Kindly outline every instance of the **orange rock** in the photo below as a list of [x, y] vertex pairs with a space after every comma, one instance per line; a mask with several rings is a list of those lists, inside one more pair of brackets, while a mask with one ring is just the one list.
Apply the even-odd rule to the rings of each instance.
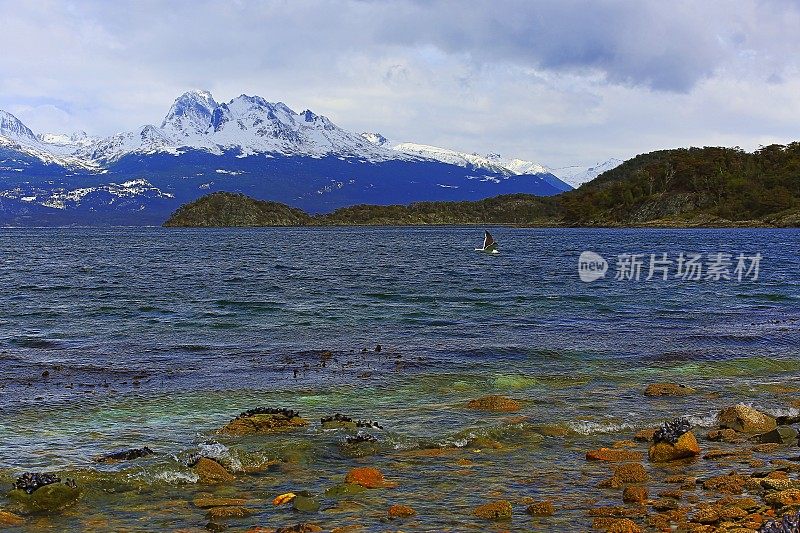
[[592, 450], [586, 453], [586, 460], [596, 460], [612, 462], [621, 462], [640, 461], [643, 455], [639, 452], [629, 450], [619, 449], [601, 448], [596, 450]]
[[550, 516], [554, 514], [554, 507], [551, 501], [541, 501], [539, 502], [532, 502], [526, 509], [526, 513], [532, 516]]
[[216, 520], [232, 518], [242, 518], [251, 515], [253, 512], [243, 507], [214, 507], [208, 510], [207, 516], [211, 521]]
[[519, 402], [510, 398], [496, 395], [491, 395], [469, 401], [467, 407], [471, 409], [501, 412], [514, 412], [520, 410], [521, 406]]
[[696, 391], [693, 388], [678, 384], [672, 383], [654, 383], [647, 386], [644, 393], [647, 396], [684, 396], [692, 394]]
[[273, 500], [273, 505], [277, 506], [285, 504], [290, 502], [295, 499], [296, 495], [290, 492], [286, 493], [276, 496]]
[[727, 475], [716, 476], [706, 479], [703, 483], [703, 488], [707, 490], [712, 490], [723, 493], [730, 494], [741, 494], [748, 479], [742, 475], [734, 474]]
[[648, 475], [643, 465], [638, 463], [625, 463], [627, 464], [618, 465], [614, 470], [614, 476], [624, 483], [639, 483], [647, 481]]
[[640, 442], [649, 442], [653, 440], [654, 433], [656, 432], [656, 428], [650, 428], [648, 429], [644, 429], [637, 432], [634, 437], [634, 440]]
[[366, 488], [386, 488], [396, 486], [395, 483], [388, 482], [385, 480], [383, 475], [378, 469], [370, 467], [359, 467], [351, 470], [347, 475], [345, 481], [348, 483], [359, 485]]
[[646, 503], [648, 499], [648, 491], [646, 487], [641, 486], [629, 485], [631, 486], [626, 486], [623, 492], [623, 502], [628, 503]]
[[388, 514], [389, 518], [407, 518], [413, 516], [417, 514], [415, 510], [409, 506], [396, 504], [389, 507]]
[[651, 446], [648, 452], [648, 456], [651, 462], [666, 462], [696, 456], [700, 454], [700, 448], [698, 443], [692, 432], [690, 431], [680, 436], [674, 445], [666, 442], [659, 442]]
[[488, 520], [507, 520], [511, 519], [513, 511], [511, 503], [505, 500], [501, 500], [481, 505], [473, 510], [473, 515]]
[[198, 497], [194, 499], [193, 503], [196, 507], [204, 509], [215, 507], [240, 507], [246, 504], [248, 500], [236, 498], [227, 498], [205, 497]]
[[0, 526], [18, 526], [23, 525], [25, 521], [23, 517], [7, 511], [0, 510]]
[[594, 518], [592, 526], [595, 529], [603, 530], [609, 533], [640, 533], [641, 530], [637, 524], [631, 520], [626, 518]]
[[764, 498], [766, 503], [775, 507], [784, 506], [791, 506], [800, 504], [800, 490], [796, 489], [790, 489], [777, 492], [769, 493]]

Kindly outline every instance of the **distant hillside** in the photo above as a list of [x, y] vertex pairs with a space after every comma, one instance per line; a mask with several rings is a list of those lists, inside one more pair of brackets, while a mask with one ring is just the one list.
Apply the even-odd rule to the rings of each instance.
[[750, 154], [736, 148], [697, 148], [666, 150], [640, 155], [603, 174], [576, 190], [549, 197], [518, 194], [503, 195], [479, 201], [447, 202], [422, 202], [405, 205], [359, 205], [338, 209], [328, 214], [311, 216], [282, 204], [255, 201], [242, 195], [213, 194], [183, 207], [166, 223], [171, 226], [261, 225], [383, 225], [464, 224], [503, 224], [525, 226], [592, 226], [735, 227], [760, 226], [799, 227], [800, 223], [800, 142], [788, 146], [770, 145]]
[[306, 225], [311, 221], [311, 217], [303, 211], [280, 203], [257, 200], [242, 194], [234, 193], [219, 192], [207, 195], [199, 199], [180, 207], [164, 224], [165, 227], [247, 227], [270, 226], [293, 226]]
[[788, 145], [769, 145], [749, 154], [737, 148], [712, 147], [666, 150], [639, 155], [608, 171], [576, 190], [560, 195], [558, 200], [562, 208], [562, 222], [573, 225], [681, 225], [698, 223], [705, 225], [760, 225], [797, 226], [800, 206], [800, 143], [795, 142]]

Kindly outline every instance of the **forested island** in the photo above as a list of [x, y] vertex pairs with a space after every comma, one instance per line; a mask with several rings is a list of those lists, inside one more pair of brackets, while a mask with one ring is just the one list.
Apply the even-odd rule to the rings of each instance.
[[364, 225], [442, 225], [495, 224], [525, 226], [566, 226], [733, 227], [800, 227], [800, 141], [786, 145], [770, 145], [750, 153], [737, 148], [712, 147], [662, 150], [636, 156], [575, 190], [549, 197], [521, 194], [503, 195], [474, 202], [420, 202], [407, 205], [359, 205], [338, 209], [330, 213], [313, 215], [280, 203], [257, 200], [241, 194], [222, 192], [213, 193], [180, 207], [165, 223], [165, 227], [228, 227]]

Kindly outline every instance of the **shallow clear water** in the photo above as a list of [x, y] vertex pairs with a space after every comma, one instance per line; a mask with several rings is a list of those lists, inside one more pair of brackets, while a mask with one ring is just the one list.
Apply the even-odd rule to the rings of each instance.
[[[473, 252], [482, 230], [473, 228], [360, 228], [183, 230], [117, 229], [3, 229], [0, 238], [0, 483], [31, 470], [67, 472], [87, 487], [79, 505], [62, 515], [36, 518], [37, 526], [143, 530], [203, 527], [208, 520], [190, 501], [201, 492], [249, 497], [256, 515], [226, 522], [234, 531], [258, 524], [274, 527], [306, 520], [332, 527], [357, 523], [376, 532], [388, 527], [383, 518], [390, 503], [412, 504], [419, 516], [398, 526], [405, 530], [461, 529], [475, 523], [468, 513], [475, 505], [495, 498], [509, 498], [521, 512], [523, 499], [558, 495], [562, 509], [553, 519], [515, 518], [510, 529], [563, 529], [566, 524], [587, 524], [586, 501], [607, 497], [594, 488], [608, 469], [584, 462], [585, 451], [624, 438], [661, 420], [687, 414], [695, 424], [710, 425], [718, 408], [743, 400], [774, 412], [787, 412], [792, 395], [769, 385], [800, 385], [800, 275], [797, 270], [800, 232], [793, 230], [615, 230], [495, 228], [503, 254], [490, 257]], [[610, 259], [621, 253], [731, 252], [763, 255], [759, 281], [615, 281], [609, 278], [588, 284], [578, 281], [577, 258], [582, 250], [593, 250]], [[341, 481], [350, 467], [375, 465], [400, 486], [346, 498], [323, 498], [322, 512], [303, 516], [270, 504], [275, 494], [305, 489], [317, 494]], [[216, 430], [241, 411], [260, 405], [295, 408], [312, 423], [307, 429], [268, 437], [237, 439], [215, 435]], [[210, 489], [197, 484], [182, 460], [200, 449], [221, 454], [232, 469], [245, 469], [274, 459], [281, 462], [258, 474], [241, 475], [234, 485]], [[335, 412], [380, 421], [379, 444], [367, 448], [343, 445], [344, 433], [320, 431], [318, 419]], [[503, 394], [523, 401], [523, 410], [511, 416], [466, 410], [466, 401], [488, 394]], [[641, 390], [653, 381], [676, 381], [697, 387], [704, 393], [683, 399], [645, 399]], [[131, 463], [99, 467], [91, 461], [96, 455], [147, 444], [158, 455]], [[319, 350], [332, 350], [335, 358], [322, 368]], [[557, 438], [541, 426], [559, 427]], [[443, 449], [439, 457], [420, 450]]]

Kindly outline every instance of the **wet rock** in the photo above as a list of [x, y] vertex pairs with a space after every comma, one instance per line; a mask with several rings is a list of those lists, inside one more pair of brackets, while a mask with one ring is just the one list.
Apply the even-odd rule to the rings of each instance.
[[795, 424], [800, 423], [800, 415], [785, 415], [783, 416], [778, 416], [776, 419], [776, 423], [780, 426], [792, 425]]
[[670, 444], [676, 444], [680, 437], [692, 429], [690, 422], [684, 418], [679, 418], [674, 420], [666, 422], [656, 430], [653, 436], [653, 442], [655, 443], [664, 442]]
[[728, 428], [739, 432], [748, 433], [765, 433], [774, 430], [777, 424], [775, 419], [750, 407], [741, 404], [723, 409], [718, 415], [720, 428]]
[[637, 432], [634, 436], [634, 440], [638, 442], [648, 442], [652, 441], [657, 428], [650, 428], [648, 429], [644, 429]]
[[234, 518], [243, 518], [251, 515], [253, 512], [247, 508], [230, 506], [228, 507], [214, 507], [208, 510], [207, 514], [207, 518], [213, 521]]
[[216, 461], [205, 457], [200, 457], [195, 465], [195, 471], [199, 477], [200, 483], [209, 484], [229, 483], [235, 480], [235, 477]]
[[146, 446], [142, 448], [125, 450], [94, 458], [94, 462], [101, 463], [115, 463], [133, 460], [155, 454], [149, 447]]
[[586, 453], [586, 460], [595, 460], [611, 462], [626, 462], [639, 461], [643, 458], [641, 452], [621, 449], [601, 448], [596, 450], [592, 450]]
[[513, 510], [511, 503], [505, 500], [499, 500], [501, 501], [492, 502], [479, 506], [473, 510], [473, 515], [483, 519], [496, 521], [501, 520], [510, 520], [512, 516]]
[[319, 511], [321, 506], [319, 502], [312, 497], [298, 494], [293, 500], [293, 507], [296, 511], [303, 512], [309, 512], [313, 513]]
[[343, 484], [336, 485], [325, 490], [325, 496], [337, 498], [363, 492], [367, 489], [360, 485], [352, 483], [341, 483]]
[[710, 431], [707, 435], [707, 439], [711, 441], [721, 441], [731, 443], [733, 443], [741, 441], [741, 437], [737, 434], [735, 430], [725, 428], [727, 429], [722, 429], [714, 430]]
[[526, 512], [528, 515], [541, 517], [544, 516], [549, 516], [553, 515], [555, 511], [553, 503], [549, 501], [541, 501], [537, 502], [533, 502], [526, 508]]
[[354, 445], [364, 443], [373, 443], [379, 440], [374, 436], [369, 433], [363, 431], [359, 431], [356, 435], [351, 435], [346, 437], [345, 440], [346, 444], [350, 445]]
[[239, 436], [252, 435], [287, 430], [305, 426], [308, 424], [296, 411], [285, 409], [263, 408], [257, 408], [243, 412], [225, 426], [218, 433]]
[[795, 533], [800, 531], [800, 512], [794, 512], [792, 513], [788, 513], [779, 518], [764, 522], [759, 531], [759, 533]]
[[698, 523], [703, 524], [712, 524], [718, 522], [720, 519], [720, 514], [718, 508], [710, 506], [705, 506], [697, 509], [693, 514], [691, 520]]
[[513, 412], [521, 410], [521, 404], [517, 401], [513, 399], [496, 395], [491, 395], [469, 401], [467, 407], [471, 409], [498, 412]]
[[654, 383], [647, 386], [644, 393], [647, 396], [684, 396], [692, 394], [697, 391], [692, 388], [684, 385], [673, 383]]
[[22, 517], [13, 513], [6, 511], [0, 510], [0, 527], [9, 527], [20, 526], [25, 523], [25, 519]]
[[388, 510], [388, 517], [391, 519], [402, 518], [406, 518], [414, 516], [418, 513], [411, 507], [404, 505], [396, 504], [391, 506]]
[[623, 517], [640, 517], [646, 514], [646, 507], [638, 507], [636, 508], [620, 506], [605, 506], [603, 507], [598, 507], [590, 509], [586, 512], [589, 516], [610, 517], [622, 518]]
[[615, 477], [624, 483], [639, 483], [647, 481], [648, 475], [643, 465], [638, 463], [628, 463], [626, 464], [618, 465], [614, 470], [613, 476]]
[[51, 473], [24, 473], [23, 475], [17, 478], [13, 486], [16, 489], [23, 491], [27, 494], [31, 494], [40, 488], [50, 484], [59, 483], [61, 482], [61, 478]]
[[675, 499], [669, 498], [660, 498], [652, 503], [652, 507], [657, 511], [661, 512], [673, 510], [678, 508], [678, 504]]
[[780, 426], [766, 433], [755, 435], [751, 440], [760, 444], [766, 444], [771, 443], [787, 445], [797, 442], [798, 435], [796, 430], [790, 427], [784, 426]]
[[613, 476], [602, 481], [598, 484], [598, 488], [603, 488], [618, 489], [624, 487], [625, 483], [617, 477]]
[[383, 475], [378, 469], [370, 467], [359, 467], [351, 470], [347, 475], [345, 481], [352, 484], [359, 485], [366, 488], [386, 488], [396, 486], [395, 483], [388, 482], [385, 480]]
[[278, 528], [275, 531], [275, 533], [315, 533], [323, 531], [323, 528], [318, 525], [310, 523], [300, 523], [293, 526]]
[[246, 504], [247, 500], [243, 499], [233, 498], [202, 497], [201, 497], [194, 498], [193, 504], [197, 507], [203, 509], [207, 509], [215, 507], [240, 507]]
[[642, 504], [647, 502], [649, 496], [647, 488], [643, 486], [629, 485], [623, 491], [623, 502], [628, 503], [635, 503]]
[[738, 474], [733, 473], [728, 475], [721, 475], [712, 477], [705, 480], [702, 485], [705, 490], [710, 490], [728, 494], [740, 494], [743, 492], [745, 483], [750, 479]]
[[648, 457], [651, 462], [666, 462], [698, 456], [701, 453], [699, 445], [691, 430], [681, 435], [674, 444], [663, 441], [654, 443], [648, 450]]
[[8, 493], [8, 498], [13, 501], [18, 502], [31, 511], [38, 511], [53, 512], [62, 510], [76, 503], [80, 496], [80, 492], [74, 482], [67, 482], [70, 484], [65, 483], [55, 482], [40, 486], [30, 493], [23, 489], [15, 488]]
[[800, 481], [788, 479], [789, 478], [772, 478], [768, 477], [760, 480], [760, 485], [764, 488], [771, 491], [782, 491], [794, 488], [800, 488]]
[[776, 443], [767, 443], [765, 444], [760, 444], [753, 446], [752, 451], [759, 453], [772, 453], [780, 449], [784, 445]]
[[709, 460], [713, 460], [722, 459], [739, 455], [741, 455], [742, 451], [736, 451], [713, 449], [715, 450], [709, 450], [702, 458]]
[[800, 489], [789, 489], [783, 491], [768, 493], [764, 498], [765, 502], [773, 507], [792, 506], [800, 504]]
[[613, 518], [602, 517], [593, 519], [592, 527], [593, 529], [605, 531], [609, 533], [639, 533], [643, 530], [634, 522], [627, 518]]
[[337, 413], [332, 416], [321, 418], [321, 425], [323, 429], [354, 429], [361, 428], [384, 429], [381, 425], [376, 422], [369, 420], [357, 420], [339, 413]]

